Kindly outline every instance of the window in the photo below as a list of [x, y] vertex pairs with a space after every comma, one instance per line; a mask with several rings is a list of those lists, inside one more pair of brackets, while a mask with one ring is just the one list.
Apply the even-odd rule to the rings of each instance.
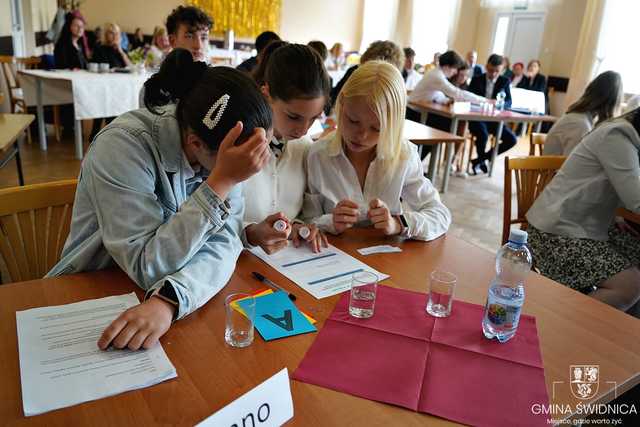
[[438, 52], [443, 53], [449, 49], [449, 35], [452, 29], [454, 19], [457, 8], [457, 1], [449, 0], [444, 1], [438, 0], [422, 0], [413, 2], [412, 27], [412, 41], [411, 46], [416, 52], [416, 63], [427, 64], [432, 62], [434, 53]]
[[498, 18], [494, 35], [494, 40], [493, 47], [491, 52], [501, 55], [505, 54], [506, 45], [509, 26], [510, 16], [499, 16]]
[[640, 58], [633, 49], [637, 39], [637, 19], [640, 14], [640, 2], [636, 1], [616, 0], [607, 0], [605, 7], [597, 51], [593, 77], [602, 72], [612, 70], [619, 72], [622, 76], [624, 92], [629, 93], [640, 94]]

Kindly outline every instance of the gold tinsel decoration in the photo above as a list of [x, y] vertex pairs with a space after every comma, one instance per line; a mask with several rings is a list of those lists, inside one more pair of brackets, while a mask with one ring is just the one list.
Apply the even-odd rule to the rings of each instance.
[[281, 0], [188, 0], [187, 4], [199, 7], [207, 12], [214, 19], [214, 27], [212, 33], [216, 35], [223, 35], [227, 30], [232, 29], [236, 37], [247, 38], [254, 38], [263, 31], [269, 30], [278, 32], [280, 26]]

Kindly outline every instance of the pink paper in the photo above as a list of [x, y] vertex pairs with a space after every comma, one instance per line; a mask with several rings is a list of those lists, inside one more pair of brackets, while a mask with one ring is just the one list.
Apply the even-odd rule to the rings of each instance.
[[531, 406], [536, 403], [548, 404], [548, 400], [534, 317], [523, 316], [516, 336], [504, 345], [485, 339], [481, 330], [482, 306], [454, 301], [452, 316], [444, 319], [437, 319], [425, 313], [426, 295], [379, 285], [375, 313], [372, 319], [355, 319], [348, 315], [348, 292], [343, 295], [294, 374], [294, 379], [322, 386], [369, 399], [396, 405], [463, 423], [478, 425], [547, 425], [545, 415], [532, 415]]

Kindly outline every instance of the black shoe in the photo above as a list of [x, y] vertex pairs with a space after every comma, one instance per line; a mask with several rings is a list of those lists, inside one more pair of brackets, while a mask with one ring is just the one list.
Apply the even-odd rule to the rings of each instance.
[[485, 161], [483, 160], [478, 159], [474, 159], [471, 161], [472, 167], [472, 171], [473, 175], [478, 175], [479, 171], [480, 171], [485, 174], [488, 173], [488, 168]]

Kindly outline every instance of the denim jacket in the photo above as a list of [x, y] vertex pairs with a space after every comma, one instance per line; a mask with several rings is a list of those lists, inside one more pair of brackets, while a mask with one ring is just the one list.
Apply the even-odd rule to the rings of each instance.
[[214, 296], [230, 279], [242, 247], [240, 236], [244, 208], [241, 186], [237, 186], [230, 192], [226, 201], [222, 201], [205, 182], [208, 171], [193, 172], [182, 150], [180, 130], [175, 114], [175, 106], [166, 106], [163, 115], [155, 115], [145, 109], [135, 110], [120, 116], [100, 132], [89, 149], [81, 168], [74, 205], [70, 233], [64, 247], [61, 259], [47, 275], [52, 276], [102, 269], [116, 264], [149, 295], [167, 281], [171, 283], [180, 301], [176, 320], [190, 314]]

